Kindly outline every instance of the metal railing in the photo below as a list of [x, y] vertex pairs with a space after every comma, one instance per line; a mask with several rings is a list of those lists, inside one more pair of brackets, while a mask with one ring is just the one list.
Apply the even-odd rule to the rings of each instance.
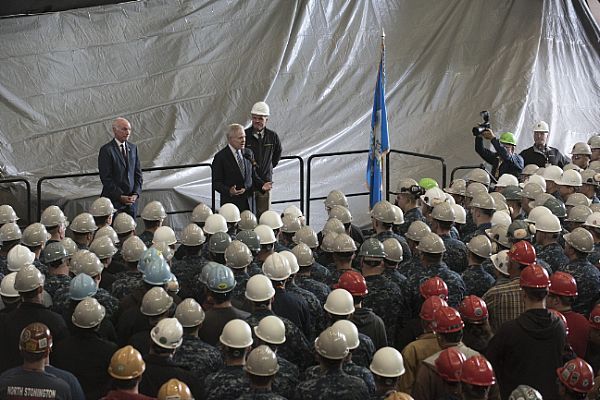
[[402, 154], [416, 157], [439, 161], [441, 164], [442, 174], [442, 178], [441, 187], [446, 187], [447, 171], [447, 167], [444, 158], [428, 154], [419, 153], [407, 151], [391, 149], [387, 156], [386, 163], [386, 175], [388, 178], [386, 181], [386, 193], [385, 198], [388, 199], [389, 194], [399, 194], [396, 192], [390, 190], [390, 185], [391, 179], [389, 179], [390, 175], [390, 153]]
[[275, 201], [272, 201], [272, 204], [276, 204], [292, 202], [299, 202], [301, 211], [304, 212], [304, 202], [305, 198], [304, 191], [305, 178], [304, 171], [304, 161], [301, 157], [297, 156], [282, 156], [280, 160], [297, 160], [299, 163], [299, 170], [300, 190], [300, 194], [299, 198], [279, 200]]
[[481, 169], [483, 170], [489, 175], [491, 182], [497, 182], [496, 178], [486, 169], [484, 164], [478, 164], [480, 165], [475, 165], [467, 166], [469, 165], [455, 167], [451, 172], [450, 179], [450, 183], [454, 180], [454, 176], [457, 171], [462, 170]]
[[27, 212], [27, 220], [29, 224], [32, 223], [31, 216], [31, 185], [29, 181], [27, 179], [23, 178], [3, 178], [5, 179], [0, 179], [0, 184], [7, 183], [22, 182], [25, 184], [27, 193], [26, 192]]
[[[91, 172], [87, 173], [68, 174], [44, 176], [39, 179], [37, 185], [37, 218], [40, 219], [42, 211], [42, 184], [47, 181], [52, 180], [66, 179], [73, 178], [91, 176], [99, 176], [99, 172]], [[209, 167], [212, 171], [212, 164], [208, 163], [198, 163], [196, 164], [185, 164], [181, 165], [165, 166], [142, 168], [142, 172], [149, 172], [169, 170], [202, 167]], [[215, 207], [215, 191], [211, 181], [211, 186], [212, 208], [214, 211]], [[186, 210], [184, 211], [171, 211], [167, 214], [174, 214], [190, 212]]]

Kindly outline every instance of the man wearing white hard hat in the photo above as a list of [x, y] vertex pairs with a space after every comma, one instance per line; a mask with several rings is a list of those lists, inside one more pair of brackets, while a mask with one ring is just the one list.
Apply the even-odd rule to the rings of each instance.
[[254, 154], [254, 167], [258, 176], [265, 183], [261, 186], [256, 188], [255, 196], [256, 208], [256, 217], [259, 218], [262, 213], [270, 209], [271, 201], [271, 194], [273, 170], [279, 162], [282, 152], [282, 148], [280, 140], [277, 134], [266, 127], [270, 114], [270, 109], [267, 103], [261, 101], [254, 104], [251, 111], [252, 123], [250, 127], [246, 128], [246, 147], [252, 150]]
[[533, 128], [534, 138], [534, 144], [520, 153], [524, 160], [524, 165], [533, 164], [537, 165], [541, 168], [550, 165], [556, 165], [562, 168], [571, 161], [556, 148], [547, 145], [549, 133], [549, 127], [547, 123], [543, 121], [539, 121]]

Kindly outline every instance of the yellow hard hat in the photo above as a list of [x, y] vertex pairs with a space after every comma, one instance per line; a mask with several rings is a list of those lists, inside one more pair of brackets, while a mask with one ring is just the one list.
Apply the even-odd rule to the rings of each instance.
[[193, 400], [191, 392], [188, 386], [184, 383], [176, 379], [171, 379], [160, 387], [157, 397], [158, 400]]
[[140, 353], [135, 348], [129, 345], [118, 350], [113, 354], [108, 370], [109, 375], [114, 378], [120, 380], [128, 380], [137, 378], [141, 376], [145, 370], [145, 363]]

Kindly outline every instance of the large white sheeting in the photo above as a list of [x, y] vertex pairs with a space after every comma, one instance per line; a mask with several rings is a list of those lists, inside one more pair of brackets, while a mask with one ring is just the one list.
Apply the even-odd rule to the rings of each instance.
[[[42, 175], [95, 171], [98, 148], [110, 138], [110, 121], [121, 114], [133, 121], [133, 141], [139, 145], [143, 167], [205, 162], [224, 144], [224, 125], [234, 122], [249, 123], [249, 109], [255, 101], [265, 99], [272, 109], [269, 125], [281, 135], [285, 153], [306, 157], [319, 152], [365, 149], [368, 143], [370, 116], [382, 28], [386, 34], [387, 102], [391, 140], [393, 148], [443, 156], [451, 166], [479, 163], [470, 131], [483, 108], [491, 111], [493, 128], [516, 132], [521, 150], [532, 144], [531, 126], [541, 118], [551, 123], [551, 144], [567, 152], [575, 141], [584, 141], [598, 126], [600, 75], [597, 32], [580, 1], [414, 0], [379, 1], [307, 0], [213, 0], [150, 0], [74, 11], [0, 20], [0, 160], [9, 175], [25, 175], [34, 181]], [[146, 175], [143, 203], [157, 197], [171, 209], [184, 209], [209, 196], [209, 170], [193, 170]], [[366, 156], [331, 159], [316, 163], [312, 195], [324, 195], [333, 187], [349, 192], [363, 191]], [[51, 200], [65, 205], [71, 215], [83, 209], [100, 191], [96, 179], [55, 182], [44, 186]], [[437, 163], [393, 155], [391, 182], [402, 176], [441, 178]], [[299, 197], [296, 164], [290, 162], [277, 169], [275, 179], [275, 199]], [[312, 225], [319, 227], [324, 218], [321, 202], [312, 202]], [[353, 214], [365, 214], [367, 201], [365, 197], [352, 199]], [[182, 227], [182, 218], [171, 223]]]

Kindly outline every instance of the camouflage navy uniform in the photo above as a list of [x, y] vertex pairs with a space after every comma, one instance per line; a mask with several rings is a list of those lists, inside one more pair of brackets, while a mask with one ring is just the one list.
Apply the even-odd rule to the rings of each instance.
[[463, 272], [461, 276], [465, 285], [467, 295], [474, 295], [481, 298], [495, 283], [495, 278], [483, 269], [482, 265], [475, 265], [469, 267]]
[[[278, 353], [287, 360], [298, 366], [301, 371], [310, 365], [314, 364], [313, 348], [301, 330], [292, 322], [286, 318], [279, 316], [285, 327], [286, 341], [278, 347]], [[264, 309], [259, 309], [253, 311], [246, 321], [251, 327], [255, 327], [265, 316], [275, 315], [272, 310]]]
[[466, 223], [464, 224], [459, 228], [459, 232], [462, 239], [464, 243], [468, 242], [465, 238], [475, 232], [477, 228], [474, 221], [471, 213], [469, 209], [466, 214]]
[[145, 244], [147, 248], [150, 248], [151, 247], [153, 243], [152, 242], [154, 234], [153, 232], [148, 231], [144, 231], [143, 233], [139, 235], [140, 240]]
[[43, 275], [48, 276], [48, 267], [44, 264], [38, 259], [35, 259], [33, 263], [33, 264]]
[[443, 256], [443, 261], [448, 265], [450, 269], [460, 274], [467, 269], [468, 265], [467, 257], [468, 251], [465, 243], [461, 242], [460, 240], [454, 239], [449, 235], [440, 235], [440, 236], [444, 243], [446, 250]]
[[325, 283], [314, 280], [309, 276], [296, 274], [295, 281], [298, 286], [304, 289], [309, 291], [315, 295], [322, 305], [325, 303], [327, 297], [331, 291], [331, 290]]
[[318, 298], [311, 292], [298, 286], [293, 280], [289, 280], [286, 284], [286, 291], [287, 291], [305, 299], [307, 303], [311, 318], [310, 320], [312, 325], [311, 331], [318, 334], [326, 327], [326, 319], [324, 310], [322, 305]]
[[407, 284], [407, 277], [400, 272], [398, 268], [388, 268], [386, 267], [383, 272], [382, 275], [389, 279], [390, 280], [397, 285], [400, 289], [404, 291]]
[[484, 270], [485, 271], [493, 277], [496, 282], [496, 269], [493, 264], [491, 260], [492, 259], [487, 259], [483, 261], [481, 265]]
[[[106, 309], [106, 318], [111, 319], [116, 316], [119, 306], [119, 301], [103, 288], [99, 288], [93, 297]], [[62, 315], [69, 308], [71, 300], [68, 286], [57, 290], [57, 291], [53, 300], [52, 310]]]
[[364, 306], [372, 309], [374, 313], [381, 317], [385, 324], [386, 332], [388, 338], [394, 338], [397, 329], [400, 329], [405, 321], [409, 319], [411, 314], [410, 305], [406, 296], [398, 286], [382, 275], [365, 276], [368, 292], [363, 301]]
[[364, 367], [368, 369], [370, 365], [374, 355], [375, 351], [375, 346], [371, 338], [365, 334], [359, 332], [359, 346], [352, 351], [352, 362], [357, 365]]
[[[350, 362], [344, 362], [342, 366], [342, 371], [349, 375], [357, 377], [363, 380], [370, 394], [375, 393], [376, 388], [373, 375], [369, 369], [362, 366], [355, 364], [352, 359]], [[323, 372], [320, 365], [316, 365], [309, 368], [305, 371], [305, 380], [313, 379], [317, 379], [322, 376]], [[354, 358], [354, 352], [353, 355]]]
[[418, 303], [421, 297], [419, 290], [420, 285], [426, 280], [435, 276], [439, 276], [447, 284], [449, 292], [448, 304], [456, 309], [465, 295], [466, 291], [464, 282], [459, 274], [449, 269], [447, 265], [442, 261], [440, 264], [434, 265], [430, 265], [427, 267], [422, 266], [416, 273], [408, 278], [408, 287], [413, 291], [412, 296], [413, 302]]
[[62, 275], [54, 275], [48, 276], [45, 280], [44, 285], [44, 289], [52, 298], [54, 303], [55, 296], [58, 290], [64, 288], [69, 289], [70, 282], [72, 278], [70, 276], [61, 274]]
[[460, 234], [457, 228], [453, 225], [450, 229], [449, 234], [450, 237], [456, 240], [459, 240], [460, 242]]
[[8, 270], [7, 263], [7, 257], [2, 255], [0, 255], [0, 273], [1, 273], [5, 276], [9, 274], [11, 271]]
[[577, 285], [578, 294], [572, 306], [573, 311], [577, 312], [583, 315], [588, 316], [594, 304], [598, 300], [598, 296], [600, 292], [600, 271], [586, 259], [581, 260], [574, 260], [559, 268], [559, 271], [570, 273], [575, 278]]
[[208, 262], [203, 257], [196, 255], [191, 256], [185, 256], [180, 260], [173, 260], [171, 271], [177, 278], [180, 286], [181, 297], [186, 298], [193, 297], [196, 288], [194, 278], [195, 276], [200, 274], [204, 265]]
[[330, 274], [326, 283], [332, 290], [338, 282], [340, 277], [346, 272], [351, 271], [357, 272], [360, 273], [359, 269], [354, 268], [346, 269], [338, 269], [334, 267], [334, 268], [330, 270]]
[[338, 369], [333, 369], [325, 372], [318, 378], [307, 380], [301, 383], [297, 389], [295, 399], [300, 400], [340, 399], [349, 400], [363, 400], [369, 398], [369, 392], [367, 387], [362, 379], [352, 376]]
[[405, 262], [401, 263], [399, 266], [398, 271], [407, 278], [405, 285], [408, 285], [410, 281], [410, 277], [419, 272], [422, 268], [419, 257], [414, 257]]
[[560, 267], [565, 265], [569, 263], [569, 259], [564, 253], [563, 249], [559, 243], [551, 243], [541, 248], [541, 249], [537, 254], [537, 258], [544, 261], [550, 265], [552, 272], [556, 272]]
[[595, 242], [597, 243], [594, 243], [593, 251], [588, 255], [588, 261], [593, 265], [597, 267], [600, 260], [600, 242]]
[[243, 368], [243, 366], [225, 366], [218, 371], [206, 377], [204, 384], [204, 398], [207, 400], [232, 400], [236, 399], [243, 394], [249, 389], [249, 381]]
[[462, 235], [463, 240], [462, 238], [463, 243], [467, 243], [476, 236], [481, 235], [485, 235], [485, 230], [490, 229], [491, 227], [491, 223], [484, 223], [479, 225], [478, 225], [474, 231], [467, 235]]
[[408, 229], [412, 223], [412, 222], [417, 221], [421, 221], [426, 223], [426, 219], [421, 212], [420, 208], [416, 207], [407, 211], [404, 215], [404, 223], [398, 226], [396, 233], [403, 236], [407, 233]]
[[246, 284], [250, 277], [247, 272], [234, 272], [234, 276], [236, 283], [235, 287], [234, 287], [231, 299], [233, 306], [244, 311], [250, 312], [252, 307], [248, 300], [247, 300], [245, 296]]
[[330, 270], [324, 266], [317, 262], [314, 262], [311, 268], [310, 277], [315, 280], [319, 282], [325, 283], [329, 281], [329, 278], [331, 274]]
[[294, 364], [280, 356], [277, 357], [279, 369], [272, 383], [272, 390], [273, 392], [286, 398], [292, 398], [298, 385], [300, 382], [300, 373], [298, 367]]
[[142, 279], [143, 275], [140, 271], [134, 270], [130, 270], [115, 274], [115, 280], [111, 288], [111, 293], [116, 299], [120, 300], [135, 290], [143, 287], [143, 283]]
[[258, 388], [250, 388], [246, 393], [237, 398], [240, 400], [287, 400], [286, 398], [279, 395], [268, 389]]
[[251, 277], [257, 274], [262, 274], [262, 269], [258, 262], [254, 261], [249, 265], [247, 267], [247, 272], [250, 277]]
[[175, 353], [173, 359], [175, 363], [189, 370], [195, 375], [201, 379], [203, 379], [212, 373], [215, 373], [223, 367], [223, 362], [221, 352], [214, 347], [206, 343], [196, 336], [184, 334], [182, 343]]

